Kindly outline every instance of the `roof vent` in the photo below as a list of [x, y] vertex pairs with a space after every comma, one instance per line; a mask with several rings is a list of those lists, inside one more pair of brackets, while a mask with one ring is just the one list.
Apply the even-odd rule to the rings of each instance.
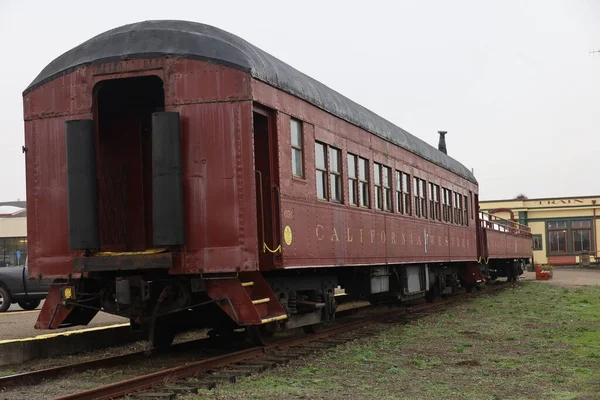
[[439, 140], [438, 146], [438, 150], [444, 153], [445, 154], [447, 154], [447, 150], [445, 138], [447, 131], [438, 131], [439, 135], [440, 135]]

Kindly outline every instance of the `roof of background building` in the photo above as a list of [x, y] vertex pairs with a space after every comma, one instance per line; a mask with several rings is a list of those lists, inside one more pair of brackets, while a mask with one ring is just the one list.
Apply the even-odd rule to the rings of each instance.
[[26, 217], [27, 213], [26, 206], [27, 206], [26, 201], [14, 201], [10, 202], [0, 202], [0, 217], [5, 218], [14, 218], [18, 217], [19, 218]]
[[503, 199], [481, 200], [480, 199], [479, 203], [487, 203], [508, 202], [517, 202], [521, 201], [522, 202], [536, 201], [559, 200], [564, 200], [585, 199], [600, 198], [600, 195], [588, 195], [586, 196], [576, 196], [554, 197], [531, 198], [523, 199], [515, 199], [517, 198]]

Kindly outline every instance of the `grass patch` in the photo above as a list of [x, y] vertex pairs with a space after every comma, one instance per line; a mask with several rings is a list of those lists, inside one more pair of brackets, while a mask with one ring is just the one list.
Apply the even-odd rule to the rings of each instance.
[[593, 399], [600, 389], [600, 287], [569, 289], [538, 282], [532, 282], [494, 296], [486, 295], [461, 303], [446, 312], [426, 317], [403, 326], [394, 326], [378, 335], [330, 350], [323, 354], [292, 362], [287, 366], [244, 379], [236, 385], [227, 385], [186, 398], [191, 399], [267, 399], [284, 397], [292, 399], [306, 398], [315, 399], [426, 399]]

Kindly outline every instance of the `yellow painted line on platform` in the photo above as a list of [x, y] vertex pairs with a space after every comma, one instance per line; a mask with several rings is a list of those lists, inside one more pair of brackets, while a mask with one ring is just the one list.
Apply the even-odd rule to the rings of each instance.
[[0, 344], [10, 343], [15, 342], [21, 342], [37, 340], [41, 340], [48, 339], [61, 336], [69, 336], [75, 334], [85, 333], [89, 332], [96, 331], [111, 329], [128, 326], [131, 324], [129, 323], [124, 323], [120, 324], [117, 324], [106, 326], [91, 328], [87, 328], [79, 330], [68, 331], [64, 332], [46, 334], [40, 335], [33, 337], [16, 339], [0, 340]]
[[28, 313], [40, 312], [42, 310], [25, 310], [21, 311], [16, 311], [0, 313], [0, 317], [1, 316], [20, 315]]

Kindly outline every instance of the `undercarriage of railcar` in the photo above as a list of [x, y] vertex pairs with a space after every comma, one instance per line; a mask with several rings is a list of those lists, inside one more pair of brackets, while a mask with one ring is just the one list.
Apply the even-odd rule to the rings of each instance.
[[211, 328], [210, 335], [225, 336], [244, 329], [255, 342], [262, 335], [271, 334], [275, 331], [299, 328], [310, 331], [334, 319], [339, 300], [366, 300], [373, 304], [406, 302], [421, 299], [432, 301], [437, 297], [444, 297], [479, 288], [500, 276], [512, 277], [522, 260], [492, 260], [488, 264], [468, 263], [443, 263], [303, 269], [262, 273], [258, 272], [225, 274], [172, 276], [163, 270], [139, 270], [128, 273], [107, 271], [91, 273], [86, 279], [57, 282], [46, 300], [53, 314], [37, 322], [40, 328], [56, 328], [74, 325], [86, 325], [100, 311], [129, 318], [133, 329], [146, 331], [153, 347], [165, 347], [170, 345], [176, 333], [192, 329]]

